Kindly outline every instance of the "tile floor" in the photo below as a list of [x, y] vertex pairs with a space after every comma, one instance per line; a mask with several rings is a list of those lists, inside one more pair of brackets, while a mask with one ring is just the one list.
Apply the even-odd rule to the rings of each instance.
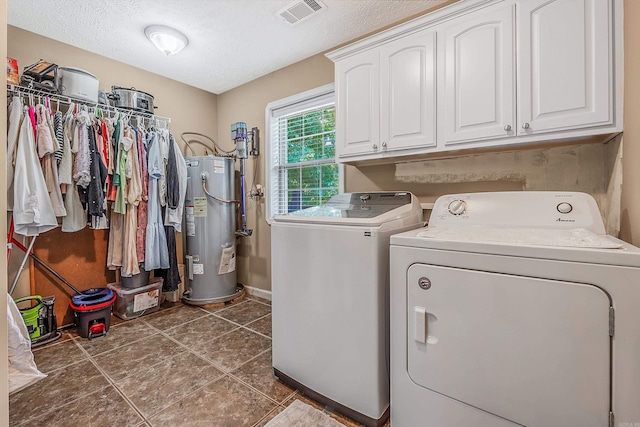
[[165, 303], [158, 312], [127, 321], [112, 316], [110, 329], [105, 337], [89, 340], [78, 336], [73, 330], [64, 333], [61, 339], [33, 351], [38, 368], [49, 376], [26, 389], [10, 396], [10, 426], [17, 426], [198, 426], [263, 426], [295, 399], [299, 399], [331, 414], [333, 418], [350, 427], [359, 425], [319, 404], [277, 380], [271, 372], [271, 307], [269, 301], [248, 296], [238, 303], [207, 309], [175, 303]]

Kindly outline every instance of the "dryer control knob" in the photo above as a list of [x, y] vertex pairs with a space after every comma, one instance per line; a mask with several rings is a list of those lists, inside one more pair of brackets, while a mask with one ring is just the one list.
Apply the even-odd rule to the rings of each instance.
[[558, 212], [563, 213], [561, 214], [566, 214], [571, 212], [573, 208], [571, 204], [566, 202], [563, 202], [559, 204], [558, 203], [557, 208]]
[[448, 206], [448, 209], [451, 214], [456, 215], [462, 215], [466, 210], [466, 203], [462, 200], [455, 200], [451, 202], [450, 202]]

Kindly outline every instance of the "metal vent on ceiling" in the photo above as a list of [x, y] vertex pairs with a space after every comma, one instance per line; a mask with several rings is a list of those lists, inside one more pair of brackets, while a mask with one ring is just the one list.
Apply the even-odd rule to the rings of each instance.
[[284, 8], [276, 12], [276, 14], [283, 18], [287, 22], [293, 25], [298, 23], [327, 7], [318, 0], [299, 0], [290, 4]]

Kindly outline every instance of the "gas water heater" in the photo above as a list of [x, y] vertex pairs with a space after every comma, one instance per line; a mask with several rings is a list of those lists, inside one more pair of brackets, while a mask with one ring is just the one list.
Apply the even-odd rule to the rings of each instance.
[[[232, 124], [232, 135], [236, 148], [224, 156], [214, 155], [186, 157], [187, 171], [187, 193], [185, 199], [185, 214], [183, 232], [185, 236], [185, 291], [183, 295], [183, 302], [193, 305], [203, 305], [230, 301], [240, 296], [243, 292], [243, 285], [237, 283], [236, 264], [236, 238], [251, 236], [252, 230], [246, 228], [246, 213], [244, 176], [245, 168], [244, 162], [248, 155], [248, 142], [252, 145], [249, 154], [256, 156], [259, 154], [258, 128], [254, 128], [247, 132], [244, 122]], [[235, 159], [240, 161], [240, 197], [236, 199], [235, 186]], [[241, 214], [241, 228], [236, 227], [238, 210]]]

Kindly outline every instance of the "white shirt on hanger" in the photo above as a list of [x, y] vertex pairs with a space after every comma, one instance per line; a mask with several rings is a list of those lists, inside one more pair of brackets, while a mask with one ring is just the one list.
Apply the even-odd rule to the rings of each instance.
[[14, 200], [13, 213], [15, 228], [15, 233], [26, 236], [36, 236], [59, 226], [53, 209], [36, 150], [33, 126], [29, 117], [25, 116], [20, 131], [16, 153], [14, 183]]

